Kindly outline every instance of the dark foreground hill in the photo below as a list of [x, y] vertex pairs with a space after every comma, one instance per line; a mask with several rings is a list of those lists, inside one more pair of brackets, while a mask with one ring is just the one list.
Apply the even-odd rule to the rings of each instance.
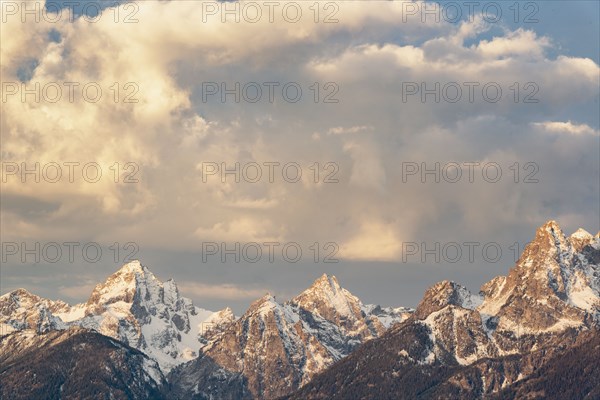
[[160, 389], [164, 382], [164, 378], [156, 363], [141, 352], [111, 338], [82, 328], [73, 328], [62, 331], [52, 331], [40, 334], [30, 330], [13, 332], [0, 338], [0, 398], [6, 399], [163, 399]]

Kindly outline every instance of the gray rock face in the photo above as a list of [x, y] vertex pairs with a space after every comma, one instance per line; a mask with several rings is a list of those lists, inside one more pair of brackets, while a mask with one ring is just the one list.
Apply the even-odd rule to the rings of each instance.
[[7, 333], [15, 330], [34, 329], [38, 332], [65, 329], [71, 326], [80, 326], [107, 335], [145, 352], [159, 363], [165, 374], [176, 365], [194, 359], [198, 354], [198, 350], [205, 342], [201, 330], [201, 324], [208, 319], [217, 327], [233, 322], [232, 310], [216, 313], [195, 307], [190, 300], [180, 295], [178, 288], [172, 279], [162, 283], [146, 268], [136, 260], [124, 266], [95, 287], [87, 302], [72, 307], [63, 302], [44, 299], [20, 289], [0, 297], [0, 331]]
[[171, 374], [171, 397], [190, 398], [270, 398], [288, 393], [309, 381], [313, 376], [347, 355], [361, 343], [379, 336], [390, 326], [407, 318], [413, 310], [402, 308], [386, 308], [365, 304], [340, 286], [335, 277], [323, 275], [308, 289], [295, 298], [283, 304], [278, 303], [268, 294], [254, 303], [237, 322], [230, 308], [215, 313], [195, 307], [190, 300], [182, 297], [173, 281], [160, 282], [149, 270], [136, 261], [124, 266], [95, 287], [87, 302], [72, 307], [60, 301], [53, 302], [20, 290], [0, 297], [0, 326], [5, 333], [17, 330], [35, 329], [38, 333], [80, 327], [96, 331], [142, 351], [158, 363], [163, 373], [167, 373], [177, 365], [194, 360]]
[[[528, 377], [552, 358], [561, 354], [577, 344], [580, 337], [597, 337], [600, 324], [600, 238], [581, 230], [569, 237], [565, 236], [555, 221], [549, 221], [537, 230], [535, 237], [506, 277], [497, 277], [482, 286], [480, 294], [475, 296], [459, 285], [446, 281], [436, 284], [427, 291], [414, 314], [404, 322], [392, 328], [382, 337], [360, 347], [357, 351], [311, 382], [291, 397], [300, 399], [343, 398], [350, 396], [369, 399], [406, 398], [480, 398], [494, 395]], [[411, 389], [392, 396], [401, 385], [412, 385]]]
[[557, 333], [573, 328], [575, 332], [595, 328], [600, 321], [600, 266], [595, 260], [600, 252], [600, 239], [580, 231], [568, 239], [554, 221], [550, 221], [537, 230], [535, 238], [525, 249], [519, 260], [506, 277], [498, 277], [482, 286], [480, 295], [473, 295], [458, 285], [448, 282], [441, 282], [427, 291], [414, 316], [413, 323], [425, 325], [433, 342], [431, 351], [421, 362], [429, 363], [439, 359], [442, 363], [468, 365], [488, 356], [492, 358], [517, 354], [526, 354], [547, 343]]
[[[428, 289], [416, 310], [365, 305], [339, 284], [334, 276], [323, 275], [301, 294], [282, 304], [269, 295], [255, 301], [238, 320], [228, 308], [215, 314], [198, 308], [180, 294], [174, 281], [161, 282], [146, 268], [137, 262], [126, 265], [95, 288], [87, 303], [71, 307], [64, 302], [46, 300], [20, 289], [0, 297], [0, 327], [4, 333], [17, 330], [5, 344], [8, 357], [19, 357], [21, 347], [9, 343], [41, 337], [52, 337], [73, 326], [90, 328], [143, 351], [165, 372], [170, 371], [167, 384], [159, 377], [154, 380], [164, 386], [161, 394], [173, 399], [274, 399], [301, 390], [293, 398], [354, 398], [385, 399], [402, 389], [402, 398], [476, 398], [498, 396], [526, 379], [533, 388], [538, 384], [530, 380], [536, 371], [580, 343], [580, 338], [598, 335], [600, 323], [600, 237], [580, 230], [567, 238], [553, 220], [541, 227], [507, 276], [497, 277], [483, 285], [478, 295], [453, 282], [443, 281]], [[200, 333], [200, 322], [211, 328]], [[127, 364], [119, 364], [124, 368], [135, 368]]]
[[24, 289], [18, 289], [0, 297], [0, 335], [9, 333], [15, 330], [19, 330], [32, 329], [40, 333], [52, 330], [62, 329], [66, 326], [60, 318], [55, 317], [55, 314], [67, 311], [71, 308], [69, 305], [61, 301], [54, 301], [42, 298], [30, 293]]
[[[339, 285], [335, 277], [324, 275], [309, 288], [288, 302], [280, 305], [272, 296], [267, 295], [253, 303], [242, 317], [210, 341], [202, 350], [200, 358], [173, 371], [169, 376], [174, 398], [186, 399], [193, 398], [210, 398], [211, 393], [216, 398], [276, 398], [289, 393], [310, 381], [317, 374], [352, 352], [358, 345], [378, 336], [386, 330], [384, 322], [391, 318], [399, 322], [411, 315], [411, 310], [405, 309], [388, 310], [380, 307], [363, 305], [360, 300]], [[215, 388], [217, 382], [225, 380], [230, 383], [226, 386], [219, 386], [214, 393], [207, 390], [207, 385]]]

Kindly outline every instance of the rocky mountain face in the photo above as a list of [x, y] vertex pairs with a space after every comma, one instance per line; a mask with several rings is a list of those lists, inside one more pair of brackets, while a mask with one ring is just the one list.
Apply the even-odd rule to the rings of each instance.
[[[442, 281], [428, 289], [416, 310], [366, 305], [339, 284], [336, 278], [325, 274], [299, 295], [282, 304], [269, 294], [255, 301], [239, 319], [228, 309], [214, 313], [195, 307], [190, 300], [181, 296], [173, 280], [163, 283], [138, 262], [129, 263], [96, 287], [87, 302], [72, 307], [63, 302], [43, 299], [22, 289], [0, 296], [0, 392], [3, 398], [27, 398], [27, 387], [22, 388], [20, 376], [27, 376], [33, 383], [30, 398], [45, 392], [68, 398], [94, 397], [86, 390], [109, 391], [114, 398], [222, 399], [347, 399], [550, 398], [587, 399], [598, 398], [599, 382], [600, 276], [600, 235], [593, 236], [582, 229], [567, 237], [553, 220], [539, 228], [534, 237], [508, 275], [491, 279], [476, 295], [455, 282]], [[64, 364], [59, 363], [61, 351], [68, 355]], [[87, 361], [96, 351], [101, 357]]]
[[145, 267], [135, 261], [125, 265], [95, 288], [86, 303], [70, 306], [64, 302], [47, 300], [20, 289], [0, 297], [0, 334], [21, 331], [34, 332], [41, 337], [47, 333], [77, 327], [104, 335], [139, 350], [157, 362], [163, 374], [169, 374], [169, 383], [164, 389], [170, 398], [272, 398], [289, 393], [307, 382], [316, 374], [352, 352], [358, 345], [381, 335], [388, 327], [407, 318], [413, 310], [402, 308], [385, 308], [374, 305], [365, 305], [356, 297], [341, 287], [334, 276], [323, 275], [309, 288], [290, 301], [280, 304], [269, 294], [253, 303], [244, 315], [236, 320], [230, 308], [212, 312], [195, 307], [189, 299], [182, 297], [172, 280], [162, 283]]
[[125, 399], [163, 399], [161, 388], [165, 385], [165, 381], [157, 363], [141, 352], [113, 339], [82, 328], [74, 327], [70, 329], [40, 333], [33, 330], [16, 331], [0, 337], [0, 399], [77, 399], [90, 398]]
[[171, 397], [184, 399], [199, 398], [240, 399], [262, 398], [271, 399], [287, 394], [305, 384], [316, 374], [352, 352], [358, 345], [381, 335], [391, 323], [404, 321], [412, 312], [408, 309], [384, 309], [380, 307], [363, 305], [360, 300], [341, 287], [334, 276], [323, 275], [309, 288], [288, 302], [280, 304], [269, 294], [253, 303], [243, 316], [203, 347], [199, 358], [172, 371], [168, 378], [172, 389]]
[[497, 400], [511, 398], [546, 398], [551, 398], [559, 400], [586, 399], [596, 399], [600, 398], [600, 345], [600, 332], [595, 331], [581, 333], [576, 344], [548, 360], [531, 374], [505, 389], [500, 390], [493, 398]]
[[69, 305], [61, 301], [54, 301], [42, 298], [30, 293], [24, 289], [18, 289], [0, 297], [0, 335], [12, 332], [18, 330], [33, 329], [38, 332], [45, 332], [51, 330], [63, 329], [67, 326], [61, 319], [55, 316], [55, 314], [68, 312], [71, 309]]
[[96, 286], [87, 302], [71, 307], [62, 301], [55, 302], [40, 298], [22, 289], [17, 290], [0, 297], [0, 322], [3, 332], [25, 329], [33, 329], [40, 333], [50, 330], [64, 329], [70, 326], [78, 326], [93, 330], [111, 337], [142, 351], [157, 361], [163, 371], [167, 372], [176, 365], [194, 359], [198, 354], [198, 349], [202, 346], [204, 321], [209, 320], [210, 326], [214, 328], [231, 323], [234, 318], [230, 309], [214, 313], [194, 306], [190, 299], [181, 296], [173, 279], [162, 283], [145, 267], [136, 260], [125, 265], [111, 276], [103, 283]]
[[[403, 398], [479, 398], [491, 396], [531, 376], [539, 368], [577, 343], [581, 335], [597, 337], [600, 324], [600, 237], [580, 230], [569, 237], [565, 236], [556, 222], [550, 221], [537, 230], [535, 238], [526, 248], [517, 263], [506, 277], [498, 277], [483, 285], [479, 294], [472, 294], [465, 288], [453, 282], [440, 282], [429, 289], [413, 315], [404, 322], [391, 329], [381, 338], [370, 342], [323, 374], [318, 376], [290, 398], [300, 399], [345, 398], [356, 396], [368, 399]], [[412, 386], [410, 390], [396, 391], [404, 384]]]

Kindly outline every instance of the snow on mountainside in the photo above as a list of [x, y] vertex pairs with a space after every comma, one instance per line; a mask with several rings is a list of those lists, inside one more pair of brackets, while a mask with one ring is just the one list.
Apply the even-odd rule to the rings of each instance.
[[389, 394], [409, 385], [410, 389], [401, 393], [397, 398], [490, 398], [530, 376], [546, 362], [577, 343], [580, 337], [595, 337], [600, 330], [600, 234], [594, 236], [581, 229], [567, 238], [555, 221], [549, 221], [536, 231], [534, 240], [527, 245], [519, 260], [506, 276], [496, 277], [483, 285], [479, 294], [472, 294], [465, 288], [453, 282], [443, 281], [429, 288], [415, 311], [406, 321], [391, 328], [380, 338], [367, 343], [354, 353], [311, 381], [290, 398], [297, 399], [347, 398], [352, 397], [369, 399], [392, 398]]
[[451, 282], [440, 282], [429, 289], [415, 312], [415, 323], [425, 326], [430, 333], [431, 348], [419, 360], [423, 363], [431, 363], [436, 360], [446, 363], [470, 364], [482, 358], [526, 353], [539, 346], [552, 332], [560, 332], [570, 327], [588, 329], [600, 323], [600, 238], [580, 230], [570, 237], [565, 236], [555, 221], [550, 221], [537, 230], [535, 238], [526, 248], [515, 266], [506, 277], [497, 277], [482, 286], [480, 295], [471, 294], [466, 288]]
[[86, 303], [70, 307], [65, 303], [42, 299], [21, 289], [12, 292], [0, 297], [0, 320], [5, 334], [13, 330], [32, 329], [41, 332], [75, 326], [92, 329], [121, 341], [144, 352], [156, 360], [165, 373], [176, 365], [196, 357], [201, 346], [204, 321], [210, 320], [212, 326], [226, 325], [234, 320], [230, 309], [215, 313], [194, 306], [190, 300], [181, 296], [174, 281], [170, 280], [163, 284], [145, 267], [137, 260], [125, 265], [107, 279], [104, 283], [97, 285]]
[[0, 335], [9, 333], [16, 330], [33, 329], [39, 332], [45, 332], [51, 330], [64, 329], [66, 326], [61, 319], [56, 317], [54, 314], [62, 312], [66, 312], [70, 309], [69, 305], [61, 301], [55, 301], [44, 299], [30, 293], [24, 289], [18, 289], [0, 297]]
[[[402, 308], [384, 308], [372, 305], [364, 305], [348, 291], [340, 287], [335, 277], [324, 275], [299, 296], [284, 304], [279, 304], [270, 296], [258, 300], [236, 324], [234, 315], [230, 307], [215, 313], [194, 306], [190, 299], [181, 296], [173, 279], [162, 283], [138, 260], [127, 264], [96, 286], [86, 303], [71, 306], [61, 301], [53, 301], [41, 298], [21, 288], [0, 297], [0, 333], [4, 334], [17, 330], [32, 329], [40, 333], [80, 326], [119, 340], [143, 352], [157, 361], [165, 374], [177, 365], [197, 358], [202, 347], [205, 353], [231, 352], [227, 357], [247, 357], [246, 352], [255, 352], [263, 344], [256, 344], [257, 348], [245, 346], [233, 349], [223, 343], [231, 333], [236, 337], [247, 335], [241, 326], [261, 319], [263, 328], [282, 338], [282, 345], [293, 360], [289, 368], [302, 368], [296, 381], [303, 382], [347, 354], [360, 343], [378, 336], [390, 326], [407, 318], [413, 310]], [[257, 316], [249, 311], [258, 307], [261, 311]], [[257, 342], [264, 342], [268, 338], [260, 337]]]
[[538, 332], [559, 330], [568, 325], [580, 326], [587, 317], [600, 322], [600, 238], [591, 235], [580, 229], [568, 239], [554, 220], [550, 221], [537, 230], [535, 239], [526, 247], [516, 265], [505, 279], [496, 283], [502, 286], [482, 288], [486, 294], [484, 304], [478, 309], [481, 313], [495, 316], [499, 327], [509, 329], [517, 324], [526, 332]]
[[357, 297], [341, 287], [334, 276], [323, 275], [309, 288], [291, 300], [280, 305], [269, 293], [253, 303], [242, 317], [215, 337], [204, 347], [200, 358], [180, 367], [171, 374], [169, 379], [175, 389], [174, 398], [274, 398], [284, 395], [305, 384], [315, 375], [349, 354], [359, 345], [382, 334], [388, 326], [408, 318], [412, 310], [403, 308], [391, 309], [363, 305]]
[[[482, 286], [479, 294], [473, 294], [459, 284], [449, 281], [438, 282], [426, 291], [416, 310], [366, 305], [339, 284], [335, 276], [323, 275], [299, 295], [281, 304], [268, 294], [254, 302], [238, 320], [228, 308], [215, 313], [195, 307], [190, 300], [181, 296], [173, 280], [162, 282], [137, 261], [125, 265], [94, 289], [87, 302], [71, 307], [64, 302], [47, 300], [20, 289], [0, 297], [0, 334], [10, 333], [22, 343], [36, 343], [35, 335], [73, 329], [96, 331], [125, 343], [151, 357], [168, 377], [168, 397], [174, 399], [269, 399], [285, 396], [302, 387], [299, 398], [332, 398], [338, 392], [347, 398], [379, 388], [381, 393], [398, 385], [415, 385], [406, 399], [435, 385], [431, 393], [443, 393], [442, 398], [454, 398], [474, 394], [474, 398], [489, 397], [532, 375], [545, 361], [576, 343], [579, 337], [597, 334], [600, 323], [600, 233], [594, 236], [581, 229], [567, 238], [555, 221], [549, 221], [538, 229], [533, 240], [507, 275], [494, 278]], [[148, 375], [157, 371], [145, 360]], [[1, 357], [21, 357], [10, 354]]]
[[166, 383], [164, 376], [156, 362], [141, 352], [113, 339], [80, 327], [73, 327], [63, 330], [54, 330], [41, 333], [31, 330], [16, 331], [0, 337], [0, 382], [0, 399], [54, 399], [97, 398], [101, 392], [103, 398], [118, 399], [163, 399], [161, 389]]
[[290, 301], [291, 305], [310, 312], [314, 315], [322, 318], [336, 325], [344, 328], [350, 336], [359, 342], [377, 336], [385, 331], [386, 327], [382, 321], [390, 324], [389, 318], [396, 314], [395, 322], [399, 322], [408, 315], [388, 313], [383, 309], [378, 309], [379, 315], [372, 315], [374, 307], [364, 306], [358, 298], [345, 289], [341, 288], [335, 276], [329, 276], [325, 274], [314, 282], [312, 286]]

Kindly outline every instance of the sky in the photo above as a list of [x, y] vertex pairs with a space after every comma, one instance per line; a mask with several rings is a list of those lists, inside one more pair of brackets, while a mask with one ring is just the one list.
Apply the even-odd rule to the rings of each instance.
[[391, 306], [416, 306], [426, 288], [445, 278], [458, 282], [476, 292], [485, 281], [508, 272], [539, 225], [555, 219], [567, 235], [582, 227], [593, 234], [600, 230], [600, 9], [597, 1], [481, 2], [471, 10], [468, 2], [339, 1], [335, 2], [219, 2], [206, 1], [82, 2], [74, 13], [65, 2], [28, 3], [1, 1], [1, 68], [2, 82], [0, 227], [2, 246], [0, 294], [22, 287], [41, 296], [75, 303], [85, 301], [94, 287], [128, 260], [138, 259], [162, 280], [174, 277], [182, 294], [193, 299], [196, 306], [216, 310], [230, 305], [238, 315], [267, 291], [284, 300], [296, 295], [324, 273], [334, 274], [341, 284], [365, 302]]

